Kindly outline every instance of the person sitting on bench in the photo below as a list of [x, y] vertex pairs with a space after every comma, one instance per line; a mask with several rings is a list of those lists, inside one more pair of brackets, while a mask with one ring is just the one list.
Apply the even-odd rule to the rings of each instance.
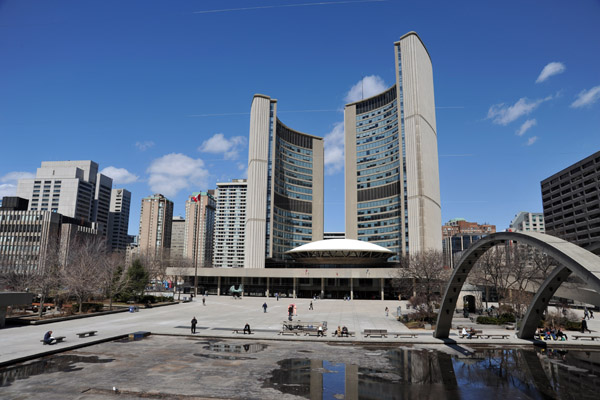
[[562, 331], [560, 327], [556, 333], [556, 337], [560, 340], [568, 340], [568, 338], [566, 334]]
[[319, 325], [317, 329], [317, 337], [322, 336], [324, 336], [323, 326], [321, 325]]
[[52, 335], [53, 331], [47, 331], [44, 336], [44, 340], [43, 338], [44, 344], [48, 344], [48, 345], [52, 344], [53, 341], [55, 341], [55, 339]]
[[469, 330], [468, 332], [464, 326], [461, 333], [462, 337], [466, 337], [465, 336], [469, 339], [471, 339], [472, 335], [472, 334]]
[[341, 337], [342, 335], [342, 331], [340, 326], [338, 326], [336, 332], [335, 330], [334, 334], [336, 337]]
[[243, 330], [243, 333], [246, 334], [246, 333], [251, 334], [251, 329], [249, 324], [247, 323], [246, 323]]
[[348, 337], [349, 335], [348, 328], [345, 326], [342, 327], [341, 335], [342, 337], [344, 336]]

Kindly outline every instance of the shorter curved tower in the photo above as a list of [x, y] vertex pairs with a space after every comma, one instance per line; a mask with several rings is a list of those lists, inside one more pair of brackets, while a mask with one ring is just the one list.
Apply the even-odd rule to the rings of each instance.
[[393, 251], [398, 256], [428, 250], [442, 250], [439, 174], [432, 65], [429, 53], [416, 33], [410, 31], [394, 44], [395, 49], [396, 83], [380, 94], [346, 105], [345, 110], [345, 180], [346, 202], [346, 237], [374, 243]]
[[280, 260], [286, 258], [285, 252], [303, 244], [323, 239], [323, 172], [324, 154], [323, 139], [291, 129], [277, 119], [277, 101], [267, 96], [256, 94], [252, 103], [250, 122], [247, 193], [245, 256], [244, 268], [265, 268], [265, 258]]

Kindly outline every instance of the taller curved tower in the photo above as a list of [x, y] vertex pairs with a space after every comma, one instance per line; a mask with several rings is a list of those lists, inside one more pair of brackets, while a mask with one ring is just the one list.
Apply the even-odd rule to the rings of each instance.
[[395, 53], [396, 83], [384, 92], [345, 106], [345, 181], [346, 203], [346, 237], [374, 243], [394, 251], [399, 256], [429, 249], [442, 250], [439, 174], [432, 66], [430, 55], [416, 32], [409, 32], [394, 43]]
[[265, 268], [265, 258], [280, 260], [286, 257], [285, 252], [306, 243], [323, 239], [323, 172], [324, 154], [323, 139], [291, 129], [277, 119], [277, 101], [267, 96], [256, 94], [253, 100], [251, 110], [248, 167], [244, 268]]

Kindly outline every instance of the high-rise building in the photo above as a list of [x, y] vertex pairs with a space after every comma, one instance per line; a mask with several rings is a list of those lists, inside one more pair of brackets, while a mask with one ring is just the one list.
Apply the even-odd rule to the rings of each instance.
[[109, 215], [112, 179], [108, 177], [98, 173], [98, 164], [90, 160], [81, 161], [48, 161], [42, 162], [41, 167], [37, 169], [35, 178], [19, 180], [17, 188], [17, 196], [29, 199], [29, 211], [48, 211], [57, 212], [65, 216], [74, 218], [81, 221], [97, 223], [99, 232], [104, 236], [108, 234]]
[[291, 129], [282, 123], [277, 116], [277, 100], [263, 95], [254, 95], [251, 109], [249, 143], [246, 233], [244, 268], [265, 268], [265, 259], [283, 260], [285, 252], [303, 244], [323, 239], [323, 170], [324, 160], [323, 139]]
[[600, 256], [600, 151], [580, 161], [543, 180], [541, 186], [544, 218], [546, 233], [563, 239], [576, 244]]
[[172, 220], [171, 239], [170, 256], [175, 259], [184, 257], [185, 239], [185, 219], [180, 216], [175, 216]]
[[346, 105], [345, 110], [345, 173], [346, 207], [346, 237], [374, 243], [394, 251], [397, 255], [396, 259], [401, 255], [430, 249], [441, 250], [441, 213], [436, 123], [432, 66], [430, 55], [416, 32], [409, 32], [394, 43], [396, 76], [395, 84], [380, 94]]
[[118, 250], [121, 251], [125, 251], [129, 243], [128, 232], [129, 215], [130, 211], [131, 196], [131, 192], [122, 188], [112, 189], [109, 214], [109, 243], [112, 251]]
[[511, 222], [509, 227], [511, 231], [516, 232], [526, 232], [530, 231], [535, 232], [545, 233], [544, 217], [542, 213], [535, 213], [520, 211]]
[[485, 236], [496, 232], [496, 226], [489, 224], [480, 224], [476, 222], [469, 222], [462, 218], [456, 218], [447, 222], [442, 228], [442, 245], [444, 260], [444, 265], [448, 267], [453, 268], [455, 264], [460, 258], [463, 251], [468, 249], [474, 243]]
[[233, 179], [231, 182], [217, 183], [216, 196], [216, 214], [214, 238], [213, 267], [244, 267], [244, 259], [245, 229], [246, 215], [247, 193], [247, 179]]
[[204, 192], [193, 192], [186, 203], [185, 232], [184, 257], [191, 261], [191, 265], [197, 268], [208, 267], [212, 267], [213, 251], [213, 245], [215, 217], [215, 209], [216, 203], [214, 197], [214, 190]]
[[166, 255], [165, 251], [169, 249], [171, 244], [171, 234], [173, 210], [173, 202], [169, 200], [161, 194], [156, 194], [142, 199], [139, 230], [139, 241], [138, 248], [139, 256], [146, 257], [162, 257]]

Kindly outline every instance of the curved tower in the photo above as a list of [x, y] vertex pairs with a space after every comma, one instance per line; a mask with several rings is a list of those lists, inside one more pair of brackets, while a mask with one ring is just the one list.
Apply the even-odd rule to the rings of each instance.
[[391, 250], [398, 256], [429, 249], [442, 250], [439, 175], [432, 67], [430, 55], [416, 32], [409, 32], [394, 43], [395, 52], [396, 84], [378, 95], [346, 105], [345, 110], [345, 180], [346, 202], [346, 237], [375, 243]]
[[247, 193], [245, 257], [244, 268], [264, 268], [266, 258], [282, 260], [285, 252], [303, 244], [323, 239], [323, 173], [324, 151], [322, 138], [295, 131], [282, 123], [277, 117], [277, 100], [263, 95], [255, 95], [252, 103], [250, 123]]

